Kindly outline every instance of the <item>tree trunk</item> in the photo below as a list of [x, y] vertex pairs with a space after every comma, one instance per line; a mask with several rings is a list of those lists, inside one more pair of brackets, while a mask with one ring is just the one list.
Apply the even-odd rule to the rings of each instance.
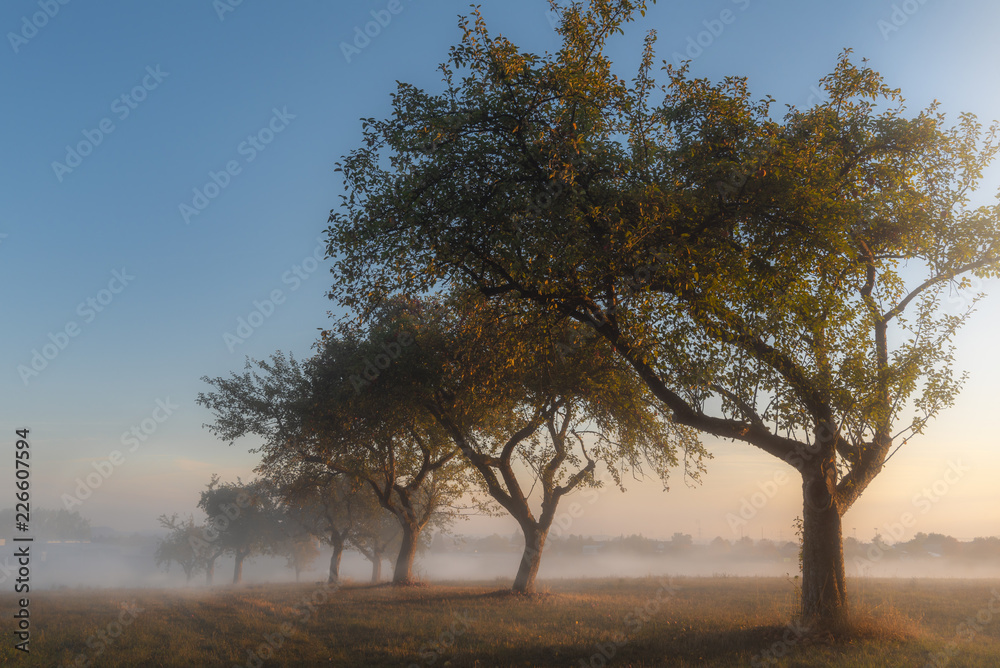
[[210, 586], [213, 584], [214, 573], [215, 565], [215, 561], [217, 557], [213, 557], [208, 559], [206, 565], [206, 584]]
[[300, 582], [300, 578], [301, 568], [298, 564], [295, 567], [296, 583]]
[[243, 563], [246, 555], [242, 553], [237, 553], [234, 568], [233, 585], [241, 583], [243, 567]]
[[382, 554], [376, 552], [370, 560], [372, 564], [372, 569], [371, 584], [378, 584], [381, 579], [382, 559]]
[[328, 582], [331, 584], [339, 581], [339, 570], [344, 546], [342, 541], [333, 540], [332, 542], [333, 552], [331, 556], [329, 571]]
[[520, 594], [529, 594], [535, 592], [535, 580], [539, 569], [542, 552], [547, 535], [547, 530], [532, 524], [521, 525], [525, 540], [525, 544], [519, 568], [512, 587], [512, 592]]
[[400, 585], [410, 584], [413, 582], [412, 573], [412, 569], [420, 530], [412, 525], [404, 525], [402, 533], [401, 547], [396, 561], [393, 579], [393, 584]]
[[846, 605], [845, 568], [843, 549], [841, 516], [836, 502], [832, 461], [825, 466], [810, 466], [803, 474], [802, 595], [801, 612], [804, 620], [825, 623], [838, 619], [842, 614]]

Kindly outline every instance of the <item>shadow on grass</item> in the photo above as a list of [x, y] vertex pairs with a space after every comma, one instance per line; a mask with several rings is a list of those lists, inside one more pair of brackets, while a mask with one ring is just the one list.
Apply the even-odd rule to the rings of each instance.
[[[544, 636], [514, 646], [483, 643], [474, 629], [463, 642], [457, 642], [438, 656], [450, 666], [564, 666], [601, 668], [614, 665], [635, 668], [647, 666], [712, 666], [771, 665], [784, 657], [793, 661], [805, 660], [817, 649], [846, 650], [867, 642], [889, 645], [927, 638], [926, 633], [916, 621], [891, 608], [858, 607], [850, 610], [842, 620], [828, 624], [791, 622], [721, 629], [704, 629], [669, 626], [669, 618], [662, 618], [631, 636], [611, 633], [591, 641], [573, 641]], [[528, 596], [513, 594], [508, 590], [480, 593], [457, 593], [424, 599], [444, 601], [498, 599], [527, 600], [555, 596], [551, 594]], [[431, 665], [417, 661], [415, 665]]]
[[[454, 667], [565, 666], [575, 668], [617, 666], [636, 668], [658, 666], [732, 666], [749, 665], [753, 657], [760, 657], [780, 643], [788, 627], [770, 626], [766, 627], [725, 631], [669, 631], [655, 637], [645, 637], [615, 642], [609, 640], [586, 643], [556, 643], [543, 639], [535, 644], [522, 643], [518, 646], [493, 646], [487, 649], [468, 647], [477, 644], [473, 638], [461, 639], [452, 646], [435, 653], [431, 662], [415, 657], [411, 665], [446, 665]], [[791, 646], [782, 655], [796, 651], [799, 647]], [[389, 664], [391, 656], [387, 654], [382, 660]]]

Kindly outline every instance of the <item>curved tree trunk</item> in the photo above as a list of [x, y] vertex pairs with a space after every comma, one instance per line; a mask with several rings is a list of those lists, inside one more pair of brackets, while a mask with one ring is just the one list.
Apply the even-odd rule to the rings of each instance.
[[520, 594], [529, 594], [535, 592], [535, 581], [540, 565], [541, 556], [548, 530], [533, 523], [527, 522], [521, 525], [525, 540], [524, 549], [517, 574], [512, 587], [512, 592]]
[[335, 583], [339, 581], [339, 571], [342, 555], [344, 548], [344, 544], [343, 540], [339, 540], [339, 535], [336, 531], [331, 531], [331, 541], [333, 549], [330, 562], [329, 570], [328, 583]]
[[802, 587], [801, 613], [804, 620], [833, 621], [842, 615], [847, 602], [841, 518], [835, 495], [835, 469], [831, 458], [827, 458], [825, 463], [821, 461], [807, 467], [803, 472], [803, 488]]
[[393, 578], [393, 584], [400, 585], [410, 584], [413, 582], [412, 571], [420, 529], [410, 524], [404, 524], [402, 534], [401, 547], [396, 561]]
[[371, 584], [378, 584], [381, 579], [382, 561], [382, 557], [381, 553], [376, 552], [370, 560], [372, 564]]

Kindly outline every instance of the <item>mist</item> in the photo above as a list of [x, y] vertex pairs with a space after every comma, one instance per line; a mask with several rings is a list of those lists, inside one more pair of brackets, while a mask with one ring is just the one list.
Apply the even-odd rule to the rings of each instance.
[[[47, 590], [70, 588], [146, 588], [205, 587], [205, 573], [197, 573], [188, 584], [177, 566], [167, 571], [157, 568], [153, 556], [159, 539], [149, 536], [130, 538], [128, 544], [101, 542], [45, 542], [34, 545], [37, 557], [32, 575], [32, 589]], [[542, 588], [546, 579], [629, 578], [652, 576], [713, 577], [796, 577], [799, 571], [794, 543], [786, 543], [781, 549], [790, 555], [767, 559], [734, 555], [708, 555], [709, 544], [692, 544], [693, 554], [543, 554], [539, 577]], [[1000, 578], [1000, 560], [897, 554], [896, 545], [881, 551], [871, 543], [845, 553], [847, 577], [876, 578]], [[492, 552], [422, 551], [417, 558], [413, 575], [426, 582], [484, 581], [507, 587], [516, 572], [521, 554], [513, 550]], [[296, 582], [295, 574], [282, 558], [260, 556], [244, 562], [243, 585]], [[348, 549], [342, 556], [341, 580], [367, 585], [371, 577], [371, 563], [359, 553]], [[312, 565], [300, 574], [300, 582], [326, 582], [331, 551], [324, 547]], [[234, 559], [221, 556], [216, 563], [213, 586], [228, 586], [232, 579]], [[0, 583], [9, 580], [17, 572], [9, 555], [0, 564]], [[392, 559], [383, 562], [382, 573], [383, 583], [392, 576]]]

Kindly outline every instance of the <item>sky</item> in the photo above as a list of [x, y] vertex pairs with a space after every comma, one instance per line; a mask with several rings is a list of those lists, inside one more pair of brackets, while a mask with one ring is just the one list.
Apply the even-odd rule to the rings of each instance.
[[[163, 3], [9, 0], [0, 5], [0, 110], [0, 279], [7, 288], [0, 295], [0, 444], [13, 453], [17, 429], [30, 428], [32, 503], [37, 507], [71, 507], [97, 526], [151, 532], [160, 513], [191, 513], [210, 475], [249, 479], [258, 460], [252, 442], [220, 443], [203, 426], [212, 416], [194, 400], [210, 388], [200, 379], [240, 372], [247, 356], [261, 359], [280, 349], [304, 358], [335, 307], [325, 296], [333, 280], [322, 241], [328, 215], [344, 191], [334, 164], [360, 142], [362, 117], [385, 117], [397, 80], [437, 91], [441, 80], [436, 68], [460, 37], [456, 19], [469, 10], [468, 2], [399, 0], [341, 2], [183, 1]], [[705, 2], [658, 2], [608, 50], [622, 76], [634, 75], [645, 31], [656, 29], [658, 58], [672, 63], [690, 57], [692, 74], [717, 80], [729, 75], [748, 76], [753, 95], [804, 108], [818, 101], [817, 81], [832, 70], [842, 49], [851, 48], [902, 91], [912, 114], [937, 99], [951, 119], [968, 110], [987, 122], [1000, 116], [999, 4], [985, 0], [844, 0], [713, 0]], [[971, 375], [956, 405], [897, 453], [844, 520], [844, 533], [869, 541], [877, 530], [891, 543], [924, 531], [964, 537], [1000, 534], [1000, 505], [993, 472], [1000, 470], [994, 403], [1000, 360], [995, 343], [1000, 305], [993, 294], [958, 338], [957, 366]], [[801, 505], [800, 482], [791, 468], [745, 445], [707, 440], [714, 455], [700, 486], [688, 487], [677, 472], [667, 493], [658, 481], [629, 481], [627, 494], [607, 487], [561, 519], [564, 533], [716, 536], [789, 539]], [[481, 9], [492, 31], [535, 53], [559, 48], [545, 0], [483, 0]], [[455, 527], [465, 533], [513, 532], [510, 520], [474, 518]], [[0, 490], [13, 505], [14, 472], [10, 455], [0, 465]], [[989, 201], [1000, 182], [1000, 169], [990, 169], [980, 200]], [[957, 310], [968, 296], [958, 293], [945, 307]]]

